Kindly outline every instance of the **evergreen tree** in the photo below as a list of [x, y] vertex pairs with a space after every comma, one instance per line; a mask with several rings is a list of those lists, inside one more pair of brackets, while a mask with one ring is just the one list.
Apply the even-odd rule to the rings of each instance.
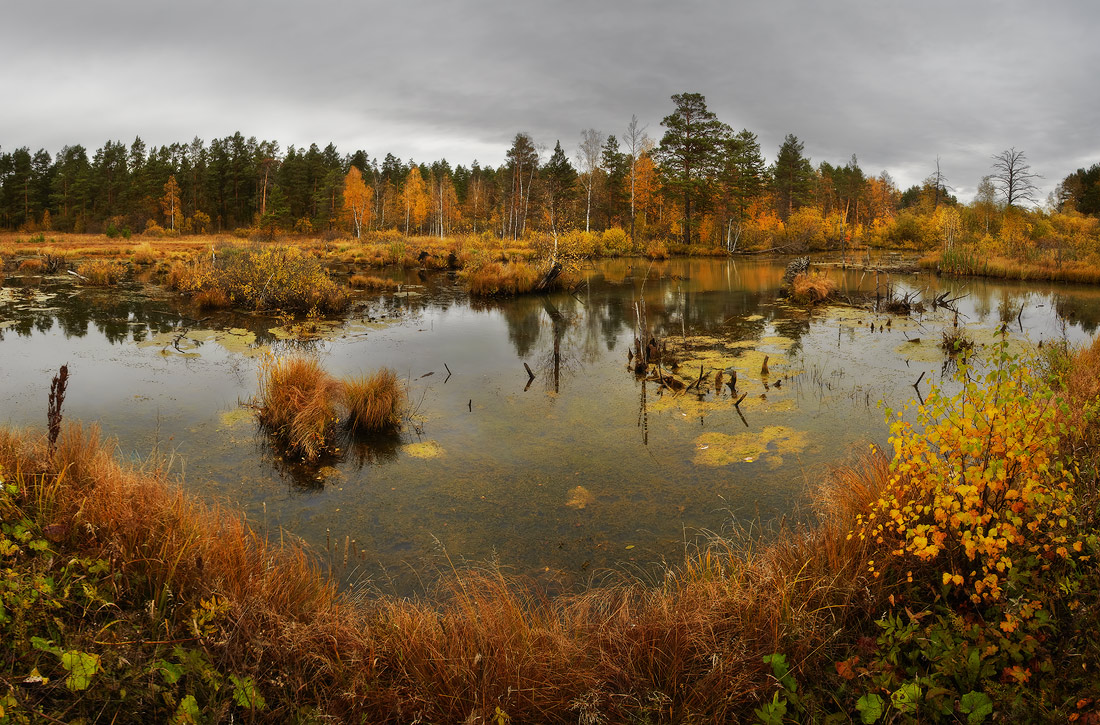
[[716, 115], [707, 109], [704, 96], [698, 93], [684, 93], [671, 96], [676, 106], [675, 111], [660, 122], [666, 129], [658, 150], [658, 157], [664, 168], [669, 191], [682, 197], [684, 206], [683, 242], [688, 245], [691, 240], [691, 221], [693, 209], [701, 210], [706, 206], [720, 162], [722, 141], [731, 133], [729, 127], [719, 121]]
[[551, 230], [555, 240], [555, 256], [557, 252], [557, 232], [564, 224], [568, 207], [576, 195], [577, 173], [562, 148], [559, 140], [556, 144], [553, 153], [541, 172], [546, 191], [547, 205], [551, 226]]
[[775, 164], [772, 169], [773, 188], [776, 199], [776, 209], [782, 221], [787, 221], [793, 211], [808, 202], [812, 191], [814, 172], [809, 160], [803, 156], [803, 144], [792, 134], [788, 134], [780, 147]]

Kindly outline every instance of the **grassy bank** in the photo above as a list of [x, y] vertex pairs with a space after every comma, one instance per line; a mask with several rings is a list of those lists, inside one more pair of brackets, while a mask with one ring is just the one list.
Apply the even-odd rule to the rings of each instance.
[[264, 541], [235, 515], [185, 497], [155, 466], [136, 468], [118, 461], [93, 428], [65, 427], [54, 445], [44, 433], [0, 432], [0, 601], [1, 717], [93, 722], [203, 721], [530, 722], [706, 722], [803, 720], [923, 721], [1058, 720], [1093, 717], [1100, 692], [1100, 586], [1096, 565], [1098, 344], [1076, 356], [1052, 355], [1042, 370], [1007, 355], [955, 396], [929, 395], [915, 424], [895, 423], [891, 457], [875, 450], [831, 475], [818, 491], [820, 525], [789, 532], [762, 549], [715, 541], [666, 574], [661, 584], [620, 583], [548, 601], [536, 588], [489, 570], [455, 572], [431, 603], [389, 597], [345, 602], [300, 547]]
[[922, 268], [948, 275], [964, 277], [973, 276], [1015, 280], [1046, 281], [1088, 284], [1100, 284], [1100, 267], [1090, 261], [1059, 261], [1053, 258], [1033, 261], [997, 255], [990, 255], [977, 250], [960, 249], [951, 251], [937, 251], [923, 257], [919, 262]]

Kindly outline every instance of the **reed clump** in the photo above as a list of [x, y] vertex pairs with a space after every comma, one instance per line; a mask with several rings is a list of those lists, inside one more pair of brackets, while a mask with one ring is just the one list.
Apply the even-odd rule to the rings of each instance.
[[76, 272], [83, 278], [84, 283], [93, 286], [115, 286], [125, 275], [125, 267], [120, 264], [104, 260], [95, 260], [78, 265]]
[[824, 302], [836, 295], [837, 284], [823, 273], [805, 272], [796, 275], [792, 281], [791, 290], [791, 298], [799, 304], [812, 305]]
[[381, 432], [398, 428], [407, 402], [407, 395], [395, 372], [384, 368], [372, 374], [340, 380], [327, 373], [315, 357], [302, 355], [281, 357], [268, 356], [260, 363], [259, 386], [254, 405], [258, 420], [289, 454], [307, 461], [314, 461], [336, 448], [342, 429], [357, 433]]
[[370, 375], [362, 375], [341, 380], [342, 392], [342, 401], [346, 411], [348, 429], [358, 432], [376, 432], [394, 429], [400, 425], [402, 412], [406, 405], [406, 393], [395, 372], [386, 367]]
[[349, 283], [352, 288], [377, 291], [382, 290], [394, 290], [399, 288], [399, 283], [394, 280], [384, 278], [373, 275], [367, 275], [355, 274], [349, 279]]
[[489, 262], [466, 268], [464, 276], [470, 294], [478, 296], [511, 296], [528, 293], [534, 290], [539, 278], [539, 273], [535, 267], [525, 262], [514, 261], [509, 263]]
[[21, 272], [28, 274], [40, 274], [44, 269], [45, 265], [42, 259], [38, 258], [30, 258], [22, 261], [17, 269]]
[[292, 356], [280, 358], [269, 356], [261, 362], [259, 373], [259, 386], [255, 402], [256, 415], [261, 424], [273, 437], [281, 442], [288, 453], [308, 461], [315, 460], [331, 449], [335, 440], [340, 419], [338, 404], [340, 384], [323, 369], [317, 359], [309, 356]]

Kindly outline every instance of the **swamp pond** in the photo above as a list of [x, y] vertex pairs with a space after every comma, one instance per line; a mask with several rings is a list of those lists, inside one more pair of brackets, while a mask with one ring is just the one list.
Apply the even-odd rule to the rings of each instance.
[[[947, 292], [980, 358], [1005, 322], [1016, 345], [1089, 342], [1100, 320], [1100, 288], [900, 275], [827, 268], [843, 296], [892, 286], [898, 294], [919, 293], [925, 311], [899, 317], [844, 305], [802, 309], [778, 295], [786, 260], [701, 259], [657, 261], [603, 260], [581, 269], [574, 293], [472, 301], [452, 273], [393, 270], [401, 291], [357, 296], [350, 312], [339, 320], [295, 321], [238, 312], [202, 314], [140, 277], [111, 290], [77, 286], [71, 277], [9, 278], [0, 295], [0, 423], [43, 427], [50, 380], [62, 363], [71, 366], [65, 418], [98, 423], [126, 459], [167, 462], [189, 492], [243, 510], [256, 530], [302, 537], [349, 589], [404, 594], [428, 591], [439, 572], [465, 563], [496, 562], [509, 572], [535, 576], [557, 592], [618, 572], [647, 579], [710, 534], [767, 531], [812, 520], [812, 494], [820, 478], [860, 446], [885, 443], [888, 432], [879, 400], [896, 410], [931, 383], [950, 378], [951, 361], [940, 348], [942, 331], [953, 326], [954, 312], [927, 304]], [[330, 373], [340, 376], [391, 366], [408, 384], [411, 410], [400, 434], [347, 441], [339, 456], [307, 468], [281, 459], [244, 405], [256, 392], [259, 358], [267, 353], [315, 352]], [[704, 367], [704, 382], [689, 391], [671, 392], [632, 374], [627, 361], [639, 315], [681, 363], [677, 373], [690, 386]], [[737, 372], [737, 396], [714, 380], [715, 371]]]

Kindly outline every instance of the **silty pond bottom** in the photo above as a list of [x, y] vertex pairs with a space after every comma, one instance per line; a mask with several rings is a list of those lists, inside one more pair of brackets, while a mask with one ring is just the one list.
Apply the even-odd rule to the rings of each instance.
[[[170, 460], [188, 492], [243, 510], [257, 530], [300, 537], [330, 565], [344, 586], [404, 594], [424, 591], [449, 566], [492, 561], [510, 572], [536, 576], [555, 592], [586, 583], [610, 570], [646, 577], [709, 534], [812, 521], [811, 493], [823, 475], [861, 445], [885, 443], [888, 431], [879, 402], [897, 409], [930, 384], [950, 377], [951, 362], [938, 345], [955, 316], [942, 308], [900, 317], [841, 305], [809, 310], [788, 304], [778, 293], [786, 260], [609, 260], [586, 267], [574, 292], [488, 301], [470, 300], [452, 274], [394, 271], [401, 291], [361, 297], [346, 318], [303, 323], [237, 312], [203, 317], [156, 286], [136, 281], [110, 291], [78, 287], [68, 278], [10, 278], [0, 295], [0, 421], [16, 426], [43, 426], [50, 378], [63, 362], [71, 366], [66, 418], [99, 424], [125, 458]], [[259, 357], [267, 351], [316, 353], [330, 372], [340, 376], [390, 366], [407, 382], [412, 409], [400, 434], [349, 441], [338, 457], [309, 468], [280, 459], [243, 405], [256, 392]], [[979, 358], [1006, 322], [1015, 345], [1088, 342], [1100, 321], [1100, 290], [1086, 287], [898, 276], [829, 268], [844, 295], [893, 286], [898, 294], [956, 298], [960, 324], [977, 343]], [[679, 376], [691, 383], [703, 366], [706, 381], [689, 392], [672, 393], [634, 375], [626, 364], [640, 314], [680, 361]], [[714, 371], [738, 372], [738, 408], [727, 384], [715, 387]]]

